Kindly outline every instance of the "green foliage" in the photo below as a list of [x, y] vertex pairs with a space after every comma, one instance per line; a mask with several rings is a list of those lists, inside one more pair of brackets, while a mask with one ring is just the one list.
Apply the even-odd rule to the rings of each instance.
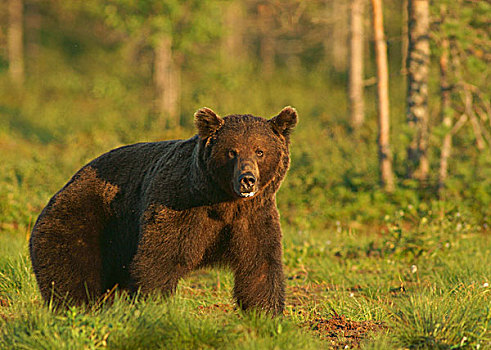
[[[491, 186], [488, 181], [490, 160], [489, 156], [490, 150], [489, 123], [491, 111], [489, 103], [491, 82], [489, 66], [490, 57], [489, 52], [490, 33], [488, 29], [491, 6], [488, 2], [476, 1], [445, 1], [436, 2], [432, 7], [433, 29], [431, 33], [432, 41], [432, 50], [436, 62], [445, 56], [447, 61], [445, 73], [450, 100], [446, 110], [439, 112], [451, 119], [454, 126], [457, 118], [465, 114], [471, 121], [472, 127], [465, 128], [454, 137], [454, 146], [460, 154], [466, 158], [473, 157], [476, 167], [460, 167], [455, 161], [460, 162], [462, 158], [451, 160], [450, 168], [454, 176], [446, 183], [448, 192], [452, 197], [456, 192], [463, 193], [470, 189], [475, 197], [479, 199], [479, 204], [474, 207], [478, 210], [483, 205], [489, 207], [490, 203], [489, 195]], [[436, 128], [434, 133], [436, 144], [441, 144], [443, 137], [448, 131], [448, 126], [441, 126]], [[436, 89], [442, 89], [440, 78], [437, 74], [433, 74], [432, 82]], [[481, 150], [481, 154], [476, 154], [472, 149], [475, 143]], [[463, 177], [468, 179], [462, 183]]]
[[204, 43], [209, 42], [211, 38], [216, 38], [219, 34], [220, 13], [221, 9], [217, 1], [182, 0], [162, 1], [147, 0], [143, 1], [134, 1], [130, 0], [120, 1], [108, 0], [110, 1], [90, 1], [82, 5], [89, 8], [94, 14], [103, 14], [105, 22], [110, 26], [132, 37], [142, 38], [150, 45], [155, 47], [163, 34], [173, 39], [173, 49], [182, 53], [191, 53], [197, 43]]
[[[320, 14], [327, 11], [323, 2], [282, 1], [277, 3], [273, 28], [277, 40], [276, 67], [269, 78], [262, 75], [259, 42], [262, 36], [256, 14], [263, 2], [247, 2], [245, 23], [236, 23], [244, 32], [241, 57], [222, 49], [229, 33], [222, 18], [230, 1], [92, 1], [36, 2], [26, 1], [26, 14], [42, 16], [41, 28], [31, 25], [27, 16], [26, 49], [27, 80], [23, 89], [15, 89], [8, 80], [6, 50], [0, 49], [0, 348], [38, 349], [109, 348], [295, 348], [344, 347], [346, 339], [327, 340], [319, 325], [337, 313], [359, 322], [383, 321], [385, 331], [364, 334], [361, 348], [491, 348], [489, 301], [490, 252], [489, 231], [491, 208], [491, 153], [487, 143], [481, 152], [474, 147], [475, 136], [469, 123], [455, 135], [444, 201], [436, 200], [438, 159], [442, 136], [449, 130], [435, 117], [431, 119], [430, 157], [432, 169], [427, 187], [405, 178], [408, 135], [404, 111], [405, 79], [400, 73], [400, 2], [387, 2], [386, 10], [390, 65], [391, 139], [398, 188], [390, 195], [380, 189], [376, 141], [375, 88], [366, 86], [367, 123], [356, 134], [349, 130], [347, 116], [346, 75], [330, 70], [322, 42], [327, 29]], [[292, 136], [291, 168], [277, 198], [285, 230], [284, 256], [287, 280], [287, 311], [284, 318], [272, 320], [260, 314], [242, 314], [233, 310], [230, 292], [234, 280], [229, 272], [198, 273], [183, 281], [174, 299], [132, 299], [119, 294], [113, 303], [94, 309], [73, 308], [59, 313], [43, 307], [28, 260], [26, 242], [35, 219], [51, 196], [85, 163], [112, 148], [135, 142], [189, 137], [195, 133], [191, 118], [197, 108], [208, 105], [222, 115], [245, 112], [271, 118], [286, 104], [298, 109], [301, 121]], [[491, 10], [485, 1], [446, 1], [446, 21], [432, 32], [434, 57], [439, 56], [442, 33], [452, 39], [460, 59], [462, 78], [451, 76], [454, 86], [468, 85], [482, 126], [488, 121], [489, 79], [487, 19]], [[169, 33], [182, 70], [181, 129], [162, 129], [153, 107], [153, 47], [157, 36]], [[433, 117], [438, 114], [438, 81], [434, 70], [429, 102]], [[452, 91], [452, 111], [455, 119], [463, 113], [464, 99], [458, 89]], [[366, 56], [367, 79], [373, 74], [372, 57]], [[439, 3], [432, 6], [434, 19], [440, 16]], [[6, 16], [0, 16], [0, 24], [6, 24]]]
[[[390, 81], [394, 167], [399, 182], [395, 193], [388, 195], [380, 189], [376, 141], [377, 134], [373, 87], [366, 88], [367, 122], [357, 135], [348, 131], [345, 77], [332, 74], [319, 50], [317, 59], [297, 60], [309, 46], [309, 41], [296, 50], [278, 50], [277, 67], [270, 78], [260, 74], [260, 58], [256, 51], [257, 39], [261, 34], [254, 17], [262, 4], [250, 2], [239, 26], [244, 30], [243, 55], [239, 58], [222, 49], [228, 34], [223, 18], [231, 1], [91, 1], [81, 2], [39, 3], [38, 11], [44, 20], [37, 42], [31, 32], [27, 42], [36, 47], [36, 55], [27, 54], [26, 60], [29, 73], [23, 90], [12, 89], [5, 70], [0, 74], [0, 135], [4, 141], [0, 145], [1, 174], [0, 213], [3, 228], [28, 227], [49, 197], [85, 162], [116, 146], [141, 141], [188, 137], [193, 134], [192, 115], [200, 106], [209, 106], [222, 114], [245, 112], [270, 117], [286, 105], [294, 105], [300, 112], [300, 123], [293, 136], [291, 169], [278, 196], [280, 209], [286, 222], [301, 229], [330, 228], [338, 222], [356, 229], [362, 223], [378, 222], [401, 207], [431, 205], [435, 203], [439, 149], [445, 128], [436, 128], [430, 141], [431, 171], [428, 187], [421, 189], [418, 184], [405, 178], [406, 166], [407, 129], [404, 114], [404, 78], [399, 73], [400, 58], [397, 46], [388, 46], [391, 58]], [[481, 151], [469, 146], [476, 140], [469, 126], [454, 137], [454, 151], [450, 163], [445, 199], [462, 210], [468, 210], [483, 224], [488, 224], [491, 204], [491, 153], [488, 147]], [[480, 46], [465, 46], [463, 42], [486, 42], [485, 21], [490, 6], [479, 2], [446, 2], [447, 16], [441, 31], [432, 32], [436, 42], [441, 32], [455, 39], [470, 59], [463, 61], [465, 76], [485, 93], [475, 97], [481, 107], [487, 96], [487, 66], [479, 55], [467, 51]], [[176, 130], [162, 130], [154, 108], [152, 80], [154, 38], [164, 33], [172, 36], [173, 49], [182, 65], [181, 119], [183, 128]], [[325, 29], [317, 13], [326, 6], [319, 1], [306, 5], [285, 1], [273, 9], [278, 16], [273, 22], [278, 42], [288, 46], [299, 37], [312, 38], [311, 45], [319, 45], [319, 34]], [[389, 2], [386, 7], [390, 14], [387, 29], [389, 37], [399, 32], [399, 5]], [[437, 110], [437, 99], [431, 98], [431, 109]], [[439, 6], [434, 5], [433, 16], [439, 16]], [[368, 75], [371, 69], [367, 56]]]

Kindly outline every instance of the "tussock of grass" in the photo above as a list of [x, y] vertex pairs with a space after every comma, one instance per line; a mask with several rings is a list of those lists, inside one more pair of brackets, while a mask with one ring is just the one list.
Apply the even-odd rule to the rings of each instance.
[[412, 295], [398, 303], [397, 311], [390, 322], [393, 326], [397, 343], [404, 347], [430, 349], [440, 348], [445, 349], [449, 348], [480, 347], [491, 344], [491, 337], [489, 330], [491, 320], [489, 290], [477, 285], [466, 285], [462, 284], [457, 286], [452, 290], [444, 291], [438, 290], [438, 287], [426, 288], [419, 293]]

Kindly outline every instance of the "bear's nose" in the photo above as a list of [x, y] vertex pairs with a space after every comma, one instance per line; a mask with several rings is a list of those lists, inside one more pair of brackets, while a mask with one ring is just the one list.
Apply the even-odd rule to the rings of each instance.
[[248, 191], [252, 190], [256, 182], [256, 177], [251, 173], [244, 173], [239, 176], [239, 182], [244, 189]]

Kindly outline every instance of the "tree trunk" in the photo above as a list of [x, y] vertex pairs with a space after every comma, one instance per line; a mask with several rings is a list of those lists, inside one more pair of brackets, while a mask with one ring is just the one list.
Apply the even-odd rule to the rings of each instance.
[[9, 0], [8, 5], [9, 16], [8, 39], [9, 70], [10, 77], [13, 83], [18, 86], [22, 86], [25, 78], [24, 69], [23, 37], [23, 4], [22, 0]]
[[365, 0], [351, 0], [350, 19], [350, 59], [349, 82], [350, 119], [352, 128], [356, 130], [360, 128], [364, 121], [363, 78], [363, 16]]
[[332, 66], [336, 72], [345, 73], [348, 67], [348, 37], [349, 33], [347, 32], [349, 12], [348, 5], [342, 1], [333, 1], [327, 2], [329, 6], [327, 9], [331, 19], [330, 32], [325, 47]]
[[226, 63], [233, 62], [242, 57], [245, 51], [243, 42], [244, 30], [244, 11], [242, 2], [238, 1], [234, 1], [227, 5], [224, 18], [224, 25], [226, 32], [223, 38], [221, 48], [222, 54], [222, 58]]
[[402, 59], [401, 66], [401, 74], [406, 75], [407, 73], [407, 65], [408, 43], [408, 0], [403, 0], [402, 5], [403, 17], [402, 30], [401, 37], [402, 35], [401, 44], [401, 55]]
[[[24, 51], [26, 57], [39, 57], [41, 50], [41, 36], [43, 16], [41, 11], [42, 5], [39, 1], [30, 1], [25, 3], [24, 10]], [[40, 60], [35, 60], [29, 61], [29, 69], [30, 75], [39, 75], [40, 65]]]
[[381, 175], [381, 180], [385, 190], [391, 193], [394, 189], [394, 182], [392, 168], [392, 157], [389, 140], [390, 127], [389, 110], [388, 79], [387, 47], [384, 36], [382, 0], [371, 0], [373, 15], [373, 24], [375, 51], [377, 71], [377, 86], [378, 108], [378, 119], [379, 133], [378, 137], [379, 155], [379, 160]]
[[258, 6], [258, 10], [260, 21], [260, 29], [261, 33], [260, 44], [260, 51], [261, 67], [262, 75], [266, 78], [271, 77], [274, 71], [275, 67], [275, 49], [274, 45], [275, 43], [272, 31], [273, 29], [272, 16], [273, 16], [271, 8], [267, 4], [262, 4]]
[[180, 72], [177, 65], [175, 63], [172, 53], [172, 39], [164, 34], [155, 49], [155, 70], [154, 74], [157, 96], [157, 106], [160, 117], [165, 127], [174, 128], [179, 125], [179, 108], [180, 86]]
[[448, 78], [449, 43], [447, 38], [443, 38], [441, 45], [441, 49], [442, 51], [439, 62], [440, 74], [441, 108], [440, 112], [443, 124], [447, 130], [443, 142], [441, 150], [438, 187], [438, 192], [441, 199], [443, 198], [445, 184], [448, 172], [448, 160], [451, 154], [452, 140], [452, 134], [451, 130], [452, 124], [452, 118], [450, 110], [450, 106], [451, 100], [449, 83]]
[[429, 169], [428, 150], [428, 80], [430, 55], [429, 34], [429, 0], [408, 0], [408, 38], [409, 44], [407, 62], [407, 120], [410, 127], [413, 131], [413, 135], [412, 140], [408, 149], [408, 175], [413, 178], [417, 178], [423, 181], [427, 180]]

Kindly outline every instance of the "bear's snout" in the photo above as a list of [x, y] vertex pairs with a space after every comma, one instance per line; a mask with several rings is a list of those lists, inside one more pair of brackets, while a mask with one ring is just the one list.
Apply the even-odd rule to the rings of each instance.
[[236, 194], [241, 197], [249, 197], [253, 196], [257, 192], [258, 180], [258, 168], [255, 162], [249, 161], [242, 161], [239, 159], [236, 165], [234, 175], [233, 185], [233, 189]]
[[255, 188], [256, 178], [252, 173], [248, 172], [240, 175], [238, 180], [239, 180], [241, 192], [253, 192], [254, 186]]

